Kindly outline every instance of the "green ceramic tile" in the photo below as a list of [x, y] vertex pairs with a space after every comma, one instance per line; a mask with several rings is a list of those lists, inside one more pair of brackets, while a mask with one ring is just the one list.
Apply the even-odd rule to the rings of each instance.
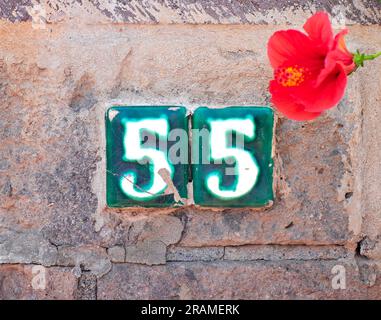
[[162, 169], [169, 175], [181, 198], [186, 198], [187, 194], [188, 172], [188, 121], [185, 107], [139, 106], [129, 106], [123, 107], [110, 107], [106, 113], [106, 130], [107, 204], [111, 207], [128, 207], [132, 206], [153, 207], [164, 207], [182, 204], [172, 193], [168, 191], [167, 180], [162, 178]]
[[265, 107], [230, 107], [218, 109], [212, 109], [200, 106], [194, 113], [192, 120], [192, 160], [193, 190], [195, 203], [202, 206], [229, 207], [259, 207], [268, 205], [273, 198], [273, 172], [272, 149], [274, 116], [272, 109]]

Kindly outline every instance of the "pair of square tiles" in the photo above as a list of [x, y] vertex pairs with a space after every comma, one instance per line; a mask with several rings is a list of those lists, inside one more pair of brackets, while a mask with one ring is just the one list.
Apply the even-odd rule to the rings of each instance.
[[202, 206], [229, 207], [263, 207], [273, 200], [273, 173], [272, 150], [274, 116], [272, 109], [265, 107], [229, 107], [218, 109], [199, 107], [192, 115], [190, 129], [186, 108], [169, 106], [119, 106], [109, 108], [106, 113], [106, 186], [107, 206], [112, 207], [168, 207], [182, 204], [180, 198], [188, 198], [188, 183], [193, 180], [193, 195], [195, 203]]

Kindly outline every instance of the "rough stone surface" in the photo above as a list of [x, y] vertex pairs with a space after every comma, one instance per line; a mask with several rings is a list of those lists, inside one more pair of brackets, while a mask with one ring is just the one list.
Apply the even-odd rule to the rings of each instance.
[[[110, 209], [105, 206], [105, 171], [104, 111], [111, 105], [186, 105], [192, 112], [197, 106], [269, 105], [268, 82], [273, 75], [266, 56], [266, 44], [273, 31], [291, 27], [300, 28], [309, 15], [319, 9], [325, 9], [332, 14], [334, 25], [352, 24], [347, 40], [348, 48], [370, 53], [380, 51], [380, 5], [376, 0], [330, 1], [214, 1], [69, 1], [53, 0], [48, 2], [24, 0], [0, 2], [0, 297], [41, 299], [150, 298], [380, 298], [379, 269], [381, 262], [381, 166], [381, 132], [379, 128], [381, 92], [381, 59], [350, 76], [345, 97], [339, 105], [315, 121], [302, 123], [290, 121], [277, 114], [275, 145], [276, 198], [272, 207], [266, 210], [238, 209], [205, 209], [195, 206], [166, 209]], [[47, 265], [48, 287], [38, 292], [31, 287], [32, 264]], [[332, 266], [343, 263], [347, 269], [347, 290], [337, 290], [331, 288]]]
[[[363, 220], [362, 227], [362, 232], [372, 244], [372, 250], [368, 246], [367, 253], [368, 258], [381, 259], [381, 180], [380, 158], [381, 156], [381, 130], [379, 130], [379, 121], [381, 114], [380, 107], [370, 108], [364, 107], [363, 112], [363, 124], [362, 139], [363, 147], [359, 155], [363, 165], [362, 178], [359, 184], [362, 189], [362, 216]], [[374, 101], [371, 96], [367, 95], [363, 96], [365, 106], [369, 103], [380, 106], [381, 94], [378, 90]], [[363, 73], [364, 81], [373, 82], [371, 76]], [[371, 84], [373, 90], [376, 86]]]
[[88, 246], [84, 246], [80, 247], [59, 247], [58, 254], [57, 265], [75, 267], [85, 271], [89, 271], [96, 276], [100, 277], [107, 273], [111, 268], [111, 263], [108, 257], [105, 249], [96, 247]]
[[373, 240], [366, 236], [359, 243], [359, 250], [360, 255], [361, 255], [368, 258], [379, 260], [381, 260], [381, 243], [380, 239], [381, 237], [379, 234], [375, 240]]
[[[193, 108], [199, 105], [265, 104], [268, 100], [267, 84], [272, 74], [267, 62], [265, 47], [267, 39], [276, 28], [269, 26], [143, 26], [123, 27], [86, 26], [81, 29], [52, 25], [48, 37], [45, 30], [34, 30], [27, 24], [7, 25], [7, 32], [2, 32], [2, 114], [1, 120], [3, 124], [1, 150], [4, 158], [10, 165], [1, 176], [1, 225], [11, 228], [21, 220], [20, 227], [43, 227], [43, 236], [54, 245], [96, 245], [109, 246], [134, 244], [140, 231], [139, 241], [154, 236], [151, 230], [156, 229], [161, 219], [174, 219], [165, 212], [148, 217], [152, 211], [104, 210], [104, 186], [103, 117], [105, 108], [116, 101], [128, 104], [182, 104]], [[181, 246], [202, 246], [277, 243], [325, 244], [343, 244], [351, 238], [352, 229], [362, 224], [346, 211], [352, 208], [355, 215], [361, 212], [361, 185], [357, 191], [354, 181], [361, 181], [361, 164], [356, 168], [355, 156], [360, 152], [352, 152], [351, 141], [373, 121], [360, 126], [361, 112], [377, 103], [380, 82], [371, 81], [371, 71], [379, 70], [381, 62], [374, 62], [372, 69], [363, 69], [350, 79], [346, 97], [339, 106], [314, 122], [302, 123], [280, 119], [277, 126], [276, 164], [277, 172], [277, 198], [272, 209], [260, 212], [248, 210], [227, 210], [220, 212], [195, 208], [176, 209], [181, 220], [173, 227], [155, 232], [164, 234], [159, 240], [169, 243], [183, 232]], [[374, 51], [380, 46], [379, 27], [352, 27], [348, 43], [349, 47]], [[87, 50], [85, 45], [73, 46], [73, 38], [77, 42], [92, 44], [93, 50]], [[98, 216], [106, 222], [99, 224], [99, 233], [93, 223]], [[166, 46], [175, 40], [176, 50]], [[305, 162], [305, 150], [309, 150], [309, 160]], [[113, 59], [109, 59], [110, 48], [113, 48]], [[118, 224], [114, 224], [112, 216], [117, 216]], [[366, 86], [360, 79], [368, 79]], [[89, 104], [78, 100], [89, 99]]]
[[91, 274], [84, 274], [79, 278], [77, 290], [75, 293], [75, 298], [79, 300], [96, 300], [97, 280], [96, 276]]
[[211, 261], [215, 260], [222, 259], [224, 255], [224, 247], [205, 247], [199, 248], [179, 247], [175, 246], [167, 248], [167, 261]]
[[64, 300], [74, 299], [77, 285], [77, 280], [71, 272], [69, 268], [50, 267], [45, 269], [45, 280], [46, 285], [44, 289], [38, 286], [33, 286], [33, 280], [40, 272], [35, 272], [32, 265], [0, 265], [0, 300], [19, 299], [23, 299], [28, 300], [33, 299]]
[[340, 262], [346, 270], [346, 289], [340, 289], [336, 290], [332, 288], [332, 280], [335, 275], [330, 272], [338, 262], [320, 261], [296, 262], [263, 262], [171, 262], [163, 266], [115, 265], [110, 273], [98, 281], [98, 299], [347, 299], [359, 297], [366, 299], [380, 299], [381, 292], [379, 279], [372, 287], [368, 286], [359, 280], [355, 266], [347, 262]]
[[374, 286], [379, 279], [380, 277], [380, 271], [379, 264], [366, 258], [358, 257], [356, 257], [356, 262], [358, 267], [359, 273], [359, 279], [368, 286]]
[[184, 227], [181, 221], [178, 217], [172, 216], [161, 216], [150, 218], [145, 222], [141, 230], [134, 230], [134, 232], [138, 232], [137, 240], [142, 242], [147, 241], [157, 241], [161, 242], [165, 245], [168, 245], [176, 243], [181, 239], [182, 232]]
[[350, 254], [344, 247], [338, 246], [333, 247], [327, 246], [316, 246], [312, 247], [300, 246], [285, 246], [273, 245], [269, 246], [257, 245], [259, 246], [247, 245], [249, 246], [227, 247], [225, 249], [224, 259], [229, 260], [266, 260], [270, 261], [275, 260], [330, 260], [346, 258]]
[[166, 245], [164, 242], [155, 240], [151, 241], [152, 240], [148, 240], [137, 243], [136, 245], [131, 245], [126, 247], [126, 256], [125, 261], [127, 262], [144, 264], [151, 265], [157, 265], [166, 263]]
[[112, 262], [125, 262], [125, 257], [126, 251], [125, 253], [125, 248], [121, 246], [115, 246], [108, 249], [107, 252]]
[[11, 0], [0, 5], [0, 17], [12, 21], [22, 21], [31, 20], [38, 24], [49, 22], [60, 22], [66, 19], [85, 19], [94, 22], [117, 22], [140, 23], [204, 23], [225, 24], [229, 23], [238, 24], [268, 24], [290, 23], [304, 20], [312, 11], [323, 10], [330, 12], [339, 22], [344, 19], [349, 23], [375, 24], [380, 23], [381, 17], [380, 11], [381, 5], [377, 0], [318, 0], [312, 1], [292, 0], [245, 1], [235, 0], [184, 0], [180, 1], [170, 0], [163, 1], [159, 0], [148, 1], [140, 0], [119, 1], [113, 0], [94, 1], [96, 0], [80, 1], [50, 0], [46, 2], [42, 1], [22, 0]]
[[23, 232], [19, 232], [8, 230], [1, 230], [0, 226], [1, 233], [0, 234], [0, 263], [20, 263], [29, 264], [33, 263], [48, 266], [55, 265], [57, 258], [57, 249], [45, 239], [42, 236], [40, 232], [32, 230]]
[[126, 254], [126, 262], [143, 263], [151, 265], [160, 264], [164, 264], [166, 260], [166, 246], [177, 243], [181, 238], [182, 232], [184, 227], [181, 219], [175, 216], [170, 216], [167, 215], [163, 216], [151, 217], [139, 220], [133, 223], [128, 235], [129, 241], [124, 243], [132, 243], [125, 246]]

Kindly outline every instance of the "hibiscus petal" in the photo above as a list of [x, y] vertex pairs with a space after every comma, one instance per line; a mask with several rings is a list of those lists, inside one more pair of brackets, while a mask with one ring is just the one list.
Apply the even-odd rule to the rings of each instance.
[[325, 66], [323, 70], [321, 70], [316, 82], [316, 86], [318, 86], [333, 72], [335, 68], [337, 63], [341, 64], [346, 74], [351, 73], [355, 68], [355, 64], [353, 58], [353, 54], [350, 53], [346, 47], [344, 37], [349, 31], [345, 29], [339, 33], [335, 36], [334, 43], [332, 51], [328, 52], [328, 53], [325, 59]]
[[299, 31], [295, 30], [287, 30], [285, 31], [278, 31], [273, 34], [269, 40], [268, 45], [268, 55], [271, 65], [275, 69], [283, 65], [290, 60], [304, 60], [311, 56], [316, 58], [316, 53], [313, 46], [312, 41], [304, 34]]
[[271, 101], [278, 111], [279, 111], [288, 118], [291, 119], [300, 121], [316, 119], [320, 114], [321, 116], [321, 112], [312, 112], [306, 111], [304, 106], [295, 102], [295, 99], [289, 96], [286, 90], [284, 90], [279, 86], [275, 80], [270, 82], [270, 87], [269, 89], [272, 95]]
[[352, 55], [347, 48], [345, 42], [344, 38], [347, 33], [348, 35], [349, 30], [346, 28], [342, 30], [335, 36], [333, 46], [333, 50], [338, 49], [349, 55]]
[[322, 45], [327, 49], [331, 48], [333, 44], [333, 33], [331, 25], [328, 14], [324, 12], [318, 12], [311, 17], [307, 20], [303, 27], [309, 36], [313, 41]]
[[340, 62], [343, 66], [347, 74], [351, 73], [355, 68], [356, 66], [353, 59], [353, 54], [348, 50], [346, 46], [344, 37], [348, 33], [348, 29], [344, 29], [336, 35], [334, 40], [333, 51], [331, 51], [327, 57], [327, 59], [329, 59]]
[[305, 85], [298, 88], [294, 91], [291, 94], [298, 102], [305, 106], [305, 109], [310, 112], [320, 112], [336, 106], [342, 98], [345, 92], [347, 81], [347, 76], [341, 64], [337, 63], [331, 71], [327, 74], [325, 76], [324, 80], [317, 85], [312, 80]]
[[352, 58], [350, 58], [344, 54], [344, 53], [339, 50], [333, 50], [335, 51], [330, 51], [327, 55], [325, 62], [325, 67], [320, 72], [317, 78], [315, 86], [320, 86], [326, 79], [328, 77], [333, 73], [331, 72], [335, 72], [336, 64], [340, 64], [344, 70], [346, 75], [353, 71], [355, 67], [355, 63], [354, 63]]

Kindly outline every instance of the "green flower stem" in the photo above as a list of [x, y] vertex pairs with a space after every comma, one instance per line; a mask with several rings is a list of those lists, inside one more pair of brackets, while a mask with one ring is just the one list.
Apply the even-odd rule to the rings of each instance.
[[381, 56], [381, 52], [378, 52], [378, 53], [370, 55], [366, 55], [364, 56], [364, 60], [372, 60], [380, 56]]
[[357, 67], [363, 67], [364, 65], [364, 61], [371, 60], [373, 60], [380, 56], [381, 56], [381, 52], [375, 53], [376, 54], [366, 55], [357, 51], [354, 55], [354, 61]]

